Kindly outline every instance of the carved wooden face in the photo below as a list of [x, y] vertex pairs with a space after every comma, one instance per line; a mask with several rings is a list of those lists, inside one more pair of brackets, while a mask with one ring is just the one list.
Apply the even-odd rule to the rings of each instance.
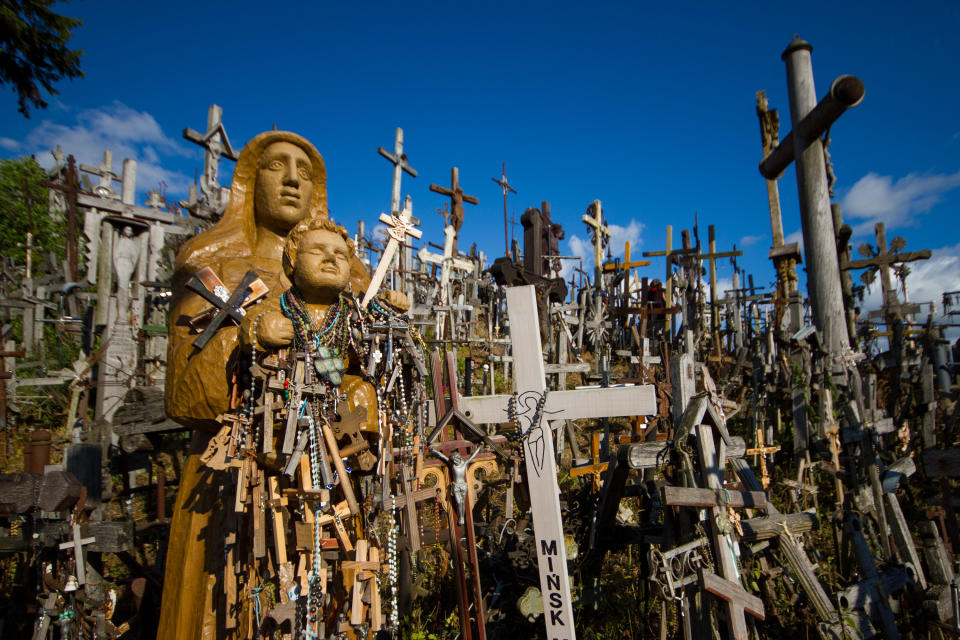
[[345, 241], [338, 233], [324, 230], [312, 230], [304, 233], [298, 246], [293, 273], [293, 280], [308, 301], [318, 303], [331, 301], [346, 288], [350, 277], [349, 251]]
[[306, 153], [298, 146], [289, 142], [281, 141], [269, 145], [264, 152], [259, 165], [255, 186], [255, 215], [258, 226], [264, 226], [283, 236], [300, 221], [307, 217], [313, 192], [312, 169], [310, 160]]

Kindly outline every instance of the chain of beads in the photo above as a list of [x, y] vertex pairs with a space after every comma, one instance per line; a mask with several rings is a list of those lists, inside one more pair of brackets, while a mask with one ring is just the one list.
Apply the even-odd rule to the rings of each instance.
[[509, 421], [517, 424], [517, 431], [505, 434], [508, 441], [513, 442], [523, 441], [540, 422], [549, 390], [545, 390], [537, 402], [536, 408], [529, 427], [524, 431], [520, 423], [518, 414], [516, 409], [518, 393], [514, 392], [511, 396], [508, 402], [507, 412]]
[[389, 514], [390, 522], [388, 532], [388, 552], [389, 574], [389, 582], [391, 593], [391, 600], [390, 623], [394, 629], [399, 628], [398, 581], [397, 531], [397, 528], [394, 521], [394, 515], [396, 508], [396, 501], [394, 496], [391, 496], [391, 504]]

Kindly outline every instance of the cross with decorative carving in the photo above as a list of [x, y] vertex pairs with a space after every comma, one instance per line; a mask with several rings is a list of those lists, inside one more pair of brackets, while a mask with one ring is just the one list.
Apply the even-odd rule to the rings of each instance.
[[588, 208], [586, 214], [582, 216], [582, 221], [592, 228], [594, 251], [595, 285], [598, 289], [602, 286], [602, 271], [603, 249], [607, 241], [611, 236], [611, 232], [604, 222], [601, 201], [596, 199]]
[[374, 274], [361, 302], [361, 307], [366, 307], [371, 299], [376, 295], [389, 269], [400, 244], [404, 242], [407, 235], [417, 239], [421, 238], [422, 232], [414, 227], [411, 221], [412, 215], [412, 201], [407, 197], [402, 211], [391, 215], [381, 213], [379, 220], [388, 226], [389, 241], [384, 249]]
[[769, 486], [770, 480], [768, 473], [766, 456], [774, 454], [780, 450], [780, 446], [765, 446], [764, 439], [764, 431], [761, 427], [756, 429], [757, 437], [757, 447], [745, 450], [746, 455], [760, 455], [761, 480], [764, 490]]

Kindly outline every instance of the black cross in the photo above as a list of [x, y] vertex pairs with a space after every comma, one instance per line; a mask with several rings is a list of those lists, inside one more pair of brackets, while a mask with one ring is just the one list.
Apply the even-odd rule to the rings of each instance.
[[[232, 319], [239, 324], [242, 320], [244, 313], [241, 308], [265, 294], [267, 289], [255, 271], [249, 270], [234, 291], [226, 301], [212, 290], [217, 287], [225, 287], [213, 271], [209, 268], [205, 268], [196, 274], [187, 282], [186, 287], [214, 305], [215, 307], [198, 315], [205, 316], [213, 313], [213, 317], [193, 343], [196, 348], [202, 349], [217, 331], [228, 317]], [[191, 318], [191, 325], [196, 318]]]

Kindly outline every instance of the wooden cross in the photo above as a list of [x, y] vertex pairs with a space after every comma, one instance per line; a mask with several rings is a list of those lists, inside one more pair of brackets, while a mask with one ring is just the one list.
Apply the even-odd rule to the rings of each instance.
[[625, 242], [625, 253], [623, 261], [617, 261], [605, 263], [602, 268], [606, 272], [615, 272], [621, 270], [625, 272], [623, 291], [624, 301], [624, 307], [630, 307], [630, 278], [632, 270], [637, 267], [648, 266], [652, 263], [647, 260], [641, 260], [631, 261], [631, 246], [630, 242]]
[[288, 505], [288, 499], [280, 492], [277, 476], [270, 476], [267, 480], [268, 497], [267, 506], [271, 507], [272, 513], [272, 517], [271, 521], [273, 528], [275, 547], [275, 560], [278, 568], [288, 563], [287, 551], [286, 530], [284, 526], [282, 509]]
[[582, 221], [593, 228], [594, 259], [595, 279], [595, 287], [600, 288], [602, 281], [602, 270], [603, 250], [606, 240], [611, 237], [611, 232], [604, 223], [601, 200], [595, 200], [587, 209], [587, 214], [582, 215]]
[[[534, 286], [514, 286], [506, 290], [513, 353], [515, 396], [485, 396], [461, 398], [463, 413], [477, 424], [507, 423], [516, 420], [523, 435], [523, 448], [529, 486], [541, 586], [544, 597], [546, 637], [574, 640], [575, 632], [560, 507], [553, 433], [543, 422], [631, 415], [653, 415], [657, 412], [654, 387], [649, 385], [580, 390], [546, 392], [546, 375], [544, 369]], [[543, 395], [547, 394], [539, 412], [535, 409]]]
[[81, 586], [85, 584], [86, 580], [86, 575], [83, 545], [92, 544], [97, 540], [94, 537], [82, 538], [79, 524], [75, 522], [72, 525], [72, 541], [59, 544], [60, 550], [72, 548], [75, 559], [77, 581]]
[[388, 215], [380, 213], [380, 221], [388, 226], [387, 232], [389, 236], [389, 240], [381, 256], [374, 274], [361, 302], [361, 306], [365, 308], [378, 291], [391, 264], [400, 244], [404, 242], [407, 234], [417, 239], [421, 238], [422, 232], [414, 227], [411, 221], [412, 215], [412, 203], [408, 196], [401, 212]]
[[230, 318], [239, 324], [245, 314], [245, 308], [265, 295], [269, 290], [254, 270], [249, 270], [231, 294], [213, 270], [207, 267], [198, 272], [187, 282], [186, 287], [215, 306], [189, 319], [189, 323], [195, 327], [201, 319], [212, 316], [206, 326], [193, 342], [194, 347], [202, 349], [218, 330], [226, 319]]
[[601, 434], [598, 432], [593, 432], [591, 440], [591, 446], [592, 462], [582, 465], [577, 465], [571, 468], [569, 474], [572, 477], [577, 477], [585, 475], [592, 475], [593, 487], [595, 492], [599, 491], [601, 486], [601, 475], [609, 468], [609, 462], [600, 460], [600, 446]]
[[510, 252], [508, 232], [508, 221], [507, 217], [508, 213], [507, 201], [509, 192], [516, 194], [517, 192], [513, 187], [508, 184], [505, 168], [505, 162], [502, 165], [502, 175], [500, 179], [495, 178], [491, 178], [494, 182], [500, 186], [503, 192], [504, 204], [504, 220], [505, 242], [505, 255], [509, 256]]
[[391, 205], [391, 214], [400, 213], [401, 179], [403, 171], [415, 178], [418, 175], [416, 170], [409, 164], [407, 155], [403, 151], [403, 129], [397, 126], [395, 137], [395, 146], [392, 154], [382, 146], [377, 149], [378, 153], [393, 164], [393, 175]]
[[407, 465], [401, 465], [401, 494], [381, 501], [381, 508], [387, 509], [393, 506], [404, 510], [409, 544], [411, 553], [416, 553], [420, 549], [419, 524], [417, 503], [426, 500], [438, 498], [438, 487], [436, 486], [413, 490], [412, 483]]
[[464, 210], [463, 203], [465, 202], [476, 205], [479, 201], [476, 197], [464, 194], [462, 189], [459, 185], [458, 178], [458, 167], [453, 167], [451, 171], [451, 187], [447, 188], [433, 184], [429, 184], [429, 190], [444, 195], [449, 196], [451, 200], [451, 210], [452, 222], [454, 229], [458, 232], [463, 223], [464, 215]]
[[[367, 539], [361, 539], [356, 542], [355, 557], [354, 561], [345, 561], [340, 564], [343, 572], [344, 583], [347, 588], [352, 587], [352, 598], [350, 610], [350, 625], [357, 626], [364, 622], [363, 610], [363, 591], [371, 588], [370, 597], [371, 618], [379, 611], [379, 591], [374, 579], [381, 568], [378, 549], [369, 547]], [[376, 602], [374, 602], [373, 591], [377, 592]], [[375, 631], [372, 624], [370, 629]]]
[[708, 225], [708, 253], [699, 255], [700, 260], [709, 260], [710, 305], [711, 303], [711, 328], [712, 332], [716, 332], [719, 327], [718, 321], [717, 304], [718, 304], [716, 290], [717, 279], [716, 260], [720, 258], [731, 258], [743, 255], [742, 251], [736, 250], [728, 252], [716, 252], [715, 225]]
[[761, 427], [756, 429], [757, 437], [757, 447], [745, 450], [747, 455], [760, 455], [761, 479], [762, 485], [765, 490], [769, 486], [770, 480], [768, 473], [766, 461], [766, 456], [774, 454], [780, 450], [780, 446], [765, 446], [764, 439], [764, 431]]
[[[672, 249], [672, 225], [666, 226], [666, 250], [643, 252], [643, 257], [657, 257], [662, 256], [666, 258], [666, 268], [664, 284], [665, 303], [666, 309], [671, 309], [673, 304], [672, 266], [676, 256], [688, 255], [697, 252], [697, 248], [690, 248]], [[674, 321], [671, 316], [671, 323]]]
[[893, 251], [888, 249], [884, 222], [878, 222], [875, 226], [875, 234], [877, 245], [877, 250], [875, 255], [868, 244], [860, 247], [860, 254], [872, 255], [870, 257], [851, 261], [840, 267], [845, 270], [860, 269], [880, 270], [881, 284], [883, 299], [883, 310], [886, 315], [893, 316], [899, 316], [910, 312], [907, 305], [900, 305], [897, 300], [896, 291], [891, 281], [890, 269], [892, 265], [931, 258], [931, 250], [926, 250], [907, 252], [899, 252], [896, 247], [901, 246], [902, 239], [895, 238]]

